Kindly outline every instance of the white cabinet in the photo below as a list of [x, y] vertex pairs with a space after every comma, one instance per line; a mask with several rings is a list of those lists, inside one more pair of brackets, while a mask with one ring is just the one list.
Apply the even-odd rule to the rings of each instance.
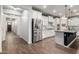
[[59, 18], [55, 18], [55, 30], [59, 30], [60, 28], [60, 19]]
[[42, 19], [42, 14], [43, 13], [39, 12], [37, 14], [38, 19]]
[[42, 38], [52, 37], [55, 36], [55, 31], [53, 30], [43, 30], [42, 33], [43, 31], [42, 36]]
[[42, 16], [42, 12], [37, 11], [33, 10], [32, 11], [32, 18], [35, 19], [43, 19], [41, 18]]
[[55, 23], [55, 30], [67, 30], [68, 29], [67, 26], [67, 19], [63, 17], [59, 18], [54, 19], [56, 20]]
[[44, 16], [42, 16], [43, 24], [44, 25], [48, 25], [48, 17]]
[[[50, 16], [42, 16], [42, 20], [43, 20], [43, 31], [42, 31], [42, 38], [52, 37], [55, 36], [54, 28], [53, 28], [54, 27], [54, 20], [53, 17]], [[49, 22], [53, 24], [53, 26], [50, 26]], [[51, 29], [50, 29], [51, 28]], [[53, 28], [53, 29], [52, 28]]]
[[75, 18], [68, 19], [68, 25], [70, 30], [78, 31], [77, 32], [77, 36], [79, 36], [79, 18], [77, 17], [73, 17]]
[[69, 22], [70, 22], [69, 25], [70, 26], [79, 26], [79, 18], [77, 17], [73, 17], [75, 18], [71, 18]]
[[50, 22], [54, 22], [54, 21], [53, 17], [49, 16], [48, 17], [48, 21]]
[[62, 32], [56, 32], [55, 35], [55, 42], [60, 45], [64, 46], [64, 33]]
[[48, 19], [48, 27], [52, 29], [53, 30], [55, 30], [55, 23], [56, 23], [55, 19], [51, 16], [49, 16]]
[[60, 24], [60, 18], [56, 18], [56, 23], [59, 24]]
[[[38, 11], [32, 10], [32, 18], [35, 19], [39, 20], [40, 18], [43, 22], [43, 24], [42, 28], [43, 26], [42, 31], [42, 38], [50, 37], [55, 35], [54, 29], [55, 23], [55, 19], [51, 16], [42, 16], [42, 13]], [[51, 27], [51, 22], [53, 25]], [[50, 28], [53, 28], [51, 31]], [[49, 23], [50, 23], [50, 24], [49, 25]]]
[[61, 18], [60, 19], [60, 23], [61, 21], [60, 26], [60, 30], [67, 30], [68, 26], [67, 28], [67, 18], [63, 17]]
[[37, 17], [37, 12], [34, 10], [32, 10], [32, 18], [36, 19]]

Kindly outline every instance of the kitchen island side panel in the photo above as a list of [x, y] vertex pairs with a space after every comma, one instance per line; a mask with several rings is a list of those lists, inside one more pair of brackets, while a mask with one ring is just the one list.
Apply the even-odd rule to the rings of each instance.
[[55, 35], [55, 41], [56, 43], [64, 46], [64, 32], [56, 32]]

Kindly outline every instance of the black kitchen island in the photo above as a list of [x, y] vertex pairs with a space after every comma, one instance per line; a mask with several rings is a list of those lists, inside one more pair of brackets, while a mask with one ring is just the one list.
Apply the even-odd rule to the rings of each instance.
[[74, 31], [62, 31], [58, 30], [60, 31], [55, 31], [55, 39], [56, 43], [66, 47], [69, 47], [72, 43], [73, 45], [73, 43], [76, 39], [76, 32]]

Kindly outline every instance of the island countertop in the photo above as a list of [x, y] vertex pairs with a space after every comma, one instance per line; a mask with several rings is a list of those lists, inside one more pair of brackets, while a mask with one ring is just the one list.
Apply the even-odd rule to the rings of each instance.
[[67, 30], [57, 30], [54, 32], [69, 32], [73, 33], [77, 31]]

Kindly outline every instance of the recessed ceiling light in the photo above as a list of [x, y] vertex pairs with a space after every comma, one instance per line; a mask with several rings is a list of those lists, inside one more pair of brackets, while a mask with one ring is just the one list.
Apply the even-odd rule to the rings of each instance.
[[70, 5], [70, 7], [73, 7], [75, 5]]
[[43, 7], [44, 9], [47, 8], [47, 5], [44, 5]]
[[17, 10], [21, 11], [23, 9], [19, 8], [15, 8], [15, 10]]
[[77, 12], [77, 10], [73, 10], [73, 12]]
[[53, 13], [56, 13], [56, 10], [53, 10]]

